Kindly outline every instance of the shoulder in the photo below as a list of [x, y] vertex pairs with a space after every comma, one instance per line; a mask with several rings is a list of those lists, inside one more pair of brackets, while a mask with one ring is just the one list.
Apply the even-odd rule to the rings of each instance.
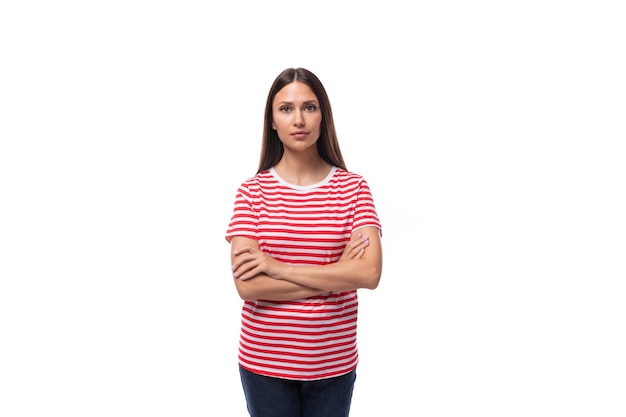
[[273, 175], [268, 171], [264, 171], [256, 174], [252, 177], [250, 177], [243, 181], [238, 188], [237, 194], [242, 196], [248, 200], [254, 200], [268, 193], [275, 191], [278, 187], [277, 182]]
[[363, 179], [363, 176], [357, 173], [350, 171], [345, 170], [341, 168], [336, 168], [335, 172], [335, 176], [339, 178], [346, 179]]
[[337, 168], [335, 172], [334, 179], [336, 181], [343, 184], [365, 184], [367, 183], [364, 177], [357, 173], [349, 171], [339, 168]]
[[269, 170], [267, 171], [263, 171], [258, 173], [252, 177], [248, 178], [241, 183], [240, 188], [253, 189], [258, 188], [264, 185], [269, 183], [273, 180], [273, 176], [271, 175]]

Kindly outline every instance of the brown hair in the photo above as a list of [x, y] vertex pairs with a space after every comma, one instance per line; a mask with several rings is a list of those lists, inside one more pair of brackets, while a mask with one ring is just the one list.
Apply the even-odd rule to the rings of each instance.
[[288, 68], [279, 74], [271, 86], [266, 102], [261, 152], [259, 165], [257, 173], [264, 171], [276, 165], [280, 160], [284, 151], [283, 145], [279, 138], [277, 133], [272, 127], [273, 101], [277, 93], [286, 85], [296, 81], [301, 82], [309, 86], [317, 97], [322, 115], [320, 134], [317, 144], [318, 151], [323, 160], [332, 165], [347, 170], [345, 163], [342, 156], [338, 141], [329, 99], [324, 87], [315, 74], [303, 68]]

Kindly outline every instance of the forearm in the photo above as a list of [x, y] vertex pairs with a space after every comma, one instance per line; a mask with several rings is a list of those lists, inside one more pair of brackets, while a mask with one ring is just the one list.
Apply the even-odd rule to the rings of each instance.
[[278, 273], [274, 277], [282, 282], [285, 281], [304, 286], [313, 286], [328, 291], [333, 291], [337, 292], [346, 291], [362, 288], [375, 289], [378, 285], [381, 274], [381, 262], [362, 259], [351, 259], [343, 261], [320, 266], [303, 266], [287, 265], [280, 269]]
[[276, 280], [264, 274], [258, 274], [253, 278], [245, 280], [241, 280], [236, 278], [234, 280], [240, 298], [247, 300], [251, 300], [260, 299], [276, 301], [283, 301], [309, 297], [322, 294], [329, 291], [309, 287], [285, 280]]
[[[372, 228], [365, 228], [355, 234], [346, 248], [348, 251], [352, 248], [360, 251], [357, 255], [351, 254], [344, 256], [337, 262], [319, 266], [309, 266], [283, 265], [277, 270], [277, 274], [270, 274], [272, 277], [305, 286], [315, 287], [328, 291], [342, 292], [361, 288], [374, 289], [378, 286], [382, 271], [382, 249], [378, 229]], [[360, 242], [364, 242], [363, 246]]]
[[[341, 257], [338, 261], [323, 265], [298, 265], [281, 262], [271, 257], [260, 250], [257, 243], [248, 239], [240, 238], [233, 242], [234, 249], [231, 255], [233, 275], [237, 281], [255, 280], [257, 276], [263, 276], [281, 282], [286, 282], [310, 289], [320, 289], [322, 293], [332, 291], [337, 292], [348, 291], [362, 288], [375, 289], [378, 285], [382, 270], [382, 250], [378, 228], [368, 227], [353, 234]], [[274, 288], [272, 283], [265, 280], [249, 293], [274, 294], [274, 290], [299, 293], [303, 288], [289, 286], [285, 287], [281, 286]]]

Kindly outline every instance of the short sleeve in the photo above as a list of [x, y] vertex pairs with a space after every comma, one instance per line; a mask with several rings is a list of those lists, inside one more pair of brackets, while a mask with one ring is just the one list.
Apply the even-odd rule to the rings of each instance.
[[353, 232], [361, 228], [370, 226], [377, 227], [382, 237], [382, 226], [376, 210], [372, 193], [366, 180], [362, 179], [359, 189], [356, 204], [352, 230]]
[[242, 184], [237, 191], [235, 198], [233, 213], [225, 235], [226, 240], [230, 243], [232, 237], [237, 236], [247, 237], [256, 240], [258, 236], [258, 217], [255, 212], [252, 202], [252, 197], [249, 188], [244, 184]]

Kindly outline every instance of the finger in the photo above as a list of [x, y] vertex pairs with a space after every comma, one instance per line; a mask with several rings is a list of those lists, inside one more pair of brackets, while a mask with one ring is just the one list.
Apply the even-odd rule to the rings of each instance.
[[358, 259], [362, 258], [362, 257], [365, 252], [365, 248], [363, 247], [356, 252], [353, 258], [354, 259]]
[[258, 254], [256, 254], [254, 249], [247, 247], [243, 247], [233, 251], [234, 258], [232, 268], [234, 270], [241, 265], [254, 259]]
[[349, 251], [349, 257], [350, 259], [361, 258], [364, 253], [365, 249], [369, 244], [369, 240], [364, 240], [360, 242], [356, 246]]
[[246, 275], [252, 268], [250, 268], [248, 263], [247, 263], [237, 268], [233, 273], [233, 277], [241, 279], [245, 279]]
[[238, 277], [255, 267], [255, 258], [248, 256], [249, 257], [242, 258], [235, 261], [232, 266], [233, 274], [236, 277]]
[[242, 246], [244, 247], [240, 247], [234, 250], [233, 251], [233, 255], [237, 256], [242, 254], [245, 253], [251, 253], [251, 249], [252, 250], [249, 246]]
[[355, 250], [355, 249], [358, 250], [364, 243], [366, 241], [361, 238], [352, 241], [347, 244], [345, 249], [349, 252], [351, 252]]
[[249, 258], [243, 257], [239, 257], [237, 258], [236, 258], [231, 266], [231, 268], [234, 272], [235, 271], [241, 267], [244, 264], [250, 260]]
[[238, 278], [243, 281], [249, 279], [250, 279], [263, 272], [263, 268], [262, 265], [258, 265], [253, 268], [249, 269], [241, 274]]

